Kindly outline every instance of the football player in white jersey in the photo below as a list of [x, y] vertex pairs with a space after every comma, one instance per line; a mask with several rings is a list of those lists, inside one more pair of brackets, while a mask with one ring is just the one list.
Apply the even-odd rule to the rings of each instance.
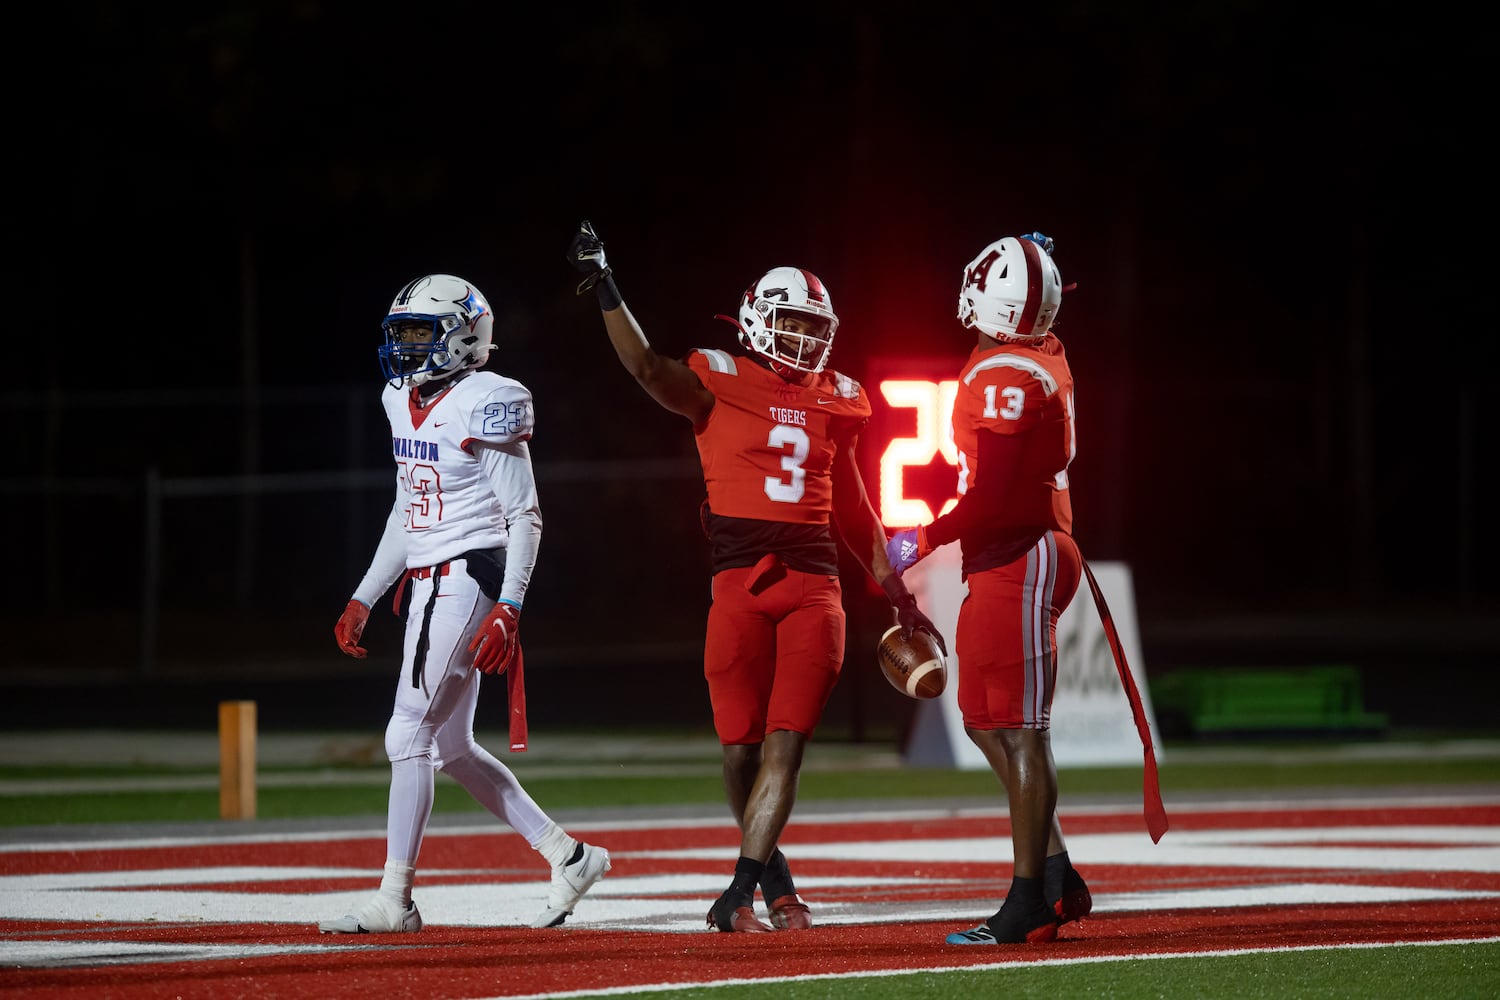
[[399, 291], [383, 324], [385, 342], [378, 352], [388, 383], [381, 398], [391, 426], [396, 475], [394, 503], [370, 566], [335, 626], [336, 643], [350, 657], [367, 656], [359, 641], [372, 606], [399, 580], [395, 604], [408, 597], [403, 662], [384, 742], [392, 768], [384, 874], [378, 891], [354, 912], [318, 925], [324, 933], [415, 932], [423, 923], [411, 896], [417, 858], [433, 804], [435, 773], [440, 769], [459, 782], [478, 802], [524, 837], [551, 865], [552, 879], [546, 908], [530, 923], [534, 927], [561, 926], [582, 896], [612, 867], [607, 850], [572, 838], [536, 804], [508, 767], [476, 743], [472, 732], [481, 672], [508, 675], [512, 751], [524, 750], [526, 742], [519, 617], [539, 547], [542, 523], [528, 444], [534, 425], [532, 398], [524, 384], [483, 369], [493, 345], [494, 312], [476, 287], [456, 275], [434, 274], [418, 278]]

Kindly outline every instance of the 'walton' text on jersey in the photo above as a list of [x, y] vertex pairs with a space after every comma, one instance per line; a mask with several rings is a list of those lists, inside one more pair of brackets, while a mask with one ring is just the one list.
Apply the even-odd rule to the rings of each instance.
[[434, 462], [439, 461], [437, 443], [420, 440], [393, 436], [393, 455], [398, 458], [411, 458], [423, 461]]

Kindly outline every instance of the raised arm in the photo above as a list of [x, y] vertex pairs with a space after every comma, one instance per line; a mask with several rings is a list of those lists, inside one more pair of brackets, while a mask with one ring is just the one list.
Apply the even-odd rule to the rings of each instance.
[[715, 403], [715, 399], [688, 366], [678, 360], [660, 355], [651, 346], [636, 320], [624, 304], [606, 260], [604, 246], [588, 221], [583, 221], [571, 240], [567, 254], [568, 261], [585, 276], [578, 286], [578, 295], [593, 288], [599, 301], [607, 334], [622, 365], [653, 399], [666, 409], [684, 416], [697, 426], [705, 419]]

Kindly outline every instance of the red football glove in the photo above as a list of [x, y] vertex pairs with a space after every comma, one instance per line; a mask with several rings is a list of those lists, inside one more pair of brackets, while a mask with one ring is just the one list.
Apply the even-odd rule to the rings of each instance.
[[485, 674], [503, 673], [510, 665], [519, 647], [519, 609], [513, 605], [498, 602], [469, 647], [469, 651], [476, 653], [473, 666]]
[[346, 606], [335, 627], [335, 637], [340, 650], [351, 657], [363, 659], [367, 657], [367, 650], [357, 645], [368, 619], [370, 609], [357, 599], [351, 599]]

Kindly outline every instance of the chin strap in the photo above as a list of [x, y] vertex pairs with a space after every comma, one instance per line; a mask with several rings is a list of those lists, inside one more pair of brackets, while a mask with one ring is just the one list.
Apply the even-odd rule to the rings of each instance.
[[745, 335], [744, 328], [736, 318], [723, 314], [715, 314], [714, 318], [727, 322], [734, 326], [741, 336]]

